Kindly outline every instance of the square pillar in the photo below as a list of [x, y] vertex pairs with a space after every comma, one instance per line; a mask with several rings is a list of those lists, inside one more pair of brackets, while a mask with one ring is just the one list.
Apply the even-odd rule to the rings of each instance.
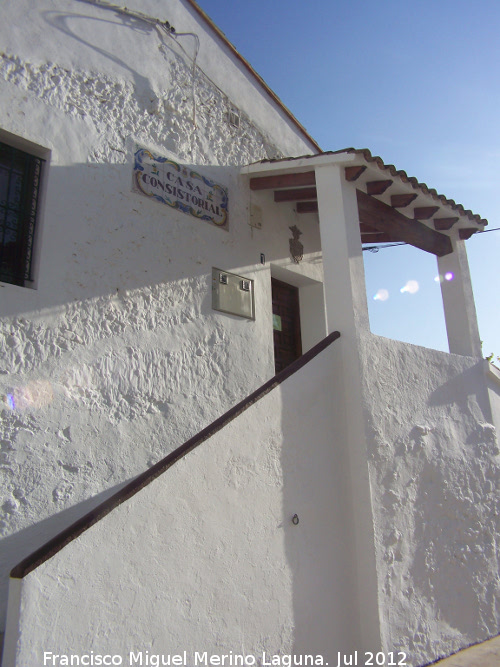
[[369, 324], [356, 189], [344, 177], [344, 164], [332, 163], [315, 167], [317, 196], [324, 274], [324, 287], [328, 332], [339, 330], [342, 336], [335, 344], [335, 359], [332, 371], [335, 381], [335, 393], [332, 397], [333, 418], [342, 436], [335, 441], [335, 446], [341, 448], [349, 465], [345, 472], [350, 490], [348, 502], [351, 529], [348, 536], [355, 566], [353, 592], [359, 625], [359, 651], [378, 651], [381, 646], [381, 631], [378, 606], [378, 587], [374, 533], [374, 522], [371, 498], [365, 423], [361, 354], [361, 346], [369, 333]]
[[325, 296], [328, 333], [337, 330], [342, 331], [342, 336], [353, 335], [361, 331], [369, 331], [369, 322], [359, 221], [356, 193], [356, 189], [345, 181], [343, 164], [332, 164], [316, 167], [316, 185], [318, 196], [318, 208], [323, 259]]
[[464, 240], [452, 238], [453, 252], [438, 259], [438, 269], [440, 278], [445, 318], [450, 353], [466, 356], [482, 357], [476, 312], [469, 269]]

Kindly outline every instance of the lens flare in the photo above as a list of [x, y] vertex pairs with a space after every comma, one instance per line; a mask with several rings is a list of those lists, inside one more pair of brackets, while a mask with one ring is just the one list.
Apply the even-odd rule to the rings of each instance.
[[379, 289], [373, 298], [374, 300], [385, 301], [389, 298], [389, 294], [388, 290], [384, 289]]
[[400, 292], [403, 293], [407, 292], [410, 294], [414, 294], [418, 292], [419, 290], [419, 283], [415, 280], [409, 280], [404, 287], [400, 289]]
[[7, 404], [11, 410], [39, 409], [48, 406], [52, 401], [54, 397], [53, 389], [50, 382], [41, 380], [32, 382], [25, 386], [16, 388], [12, 393], [7, 394], [6, 399]]
[[447, 282], [454, 280], [455, 277], [453, 272], [447, 272], [443, 275], [441, 274], [435, 277], [435, 282], [444, 283], [442, 282], [449, 281]]

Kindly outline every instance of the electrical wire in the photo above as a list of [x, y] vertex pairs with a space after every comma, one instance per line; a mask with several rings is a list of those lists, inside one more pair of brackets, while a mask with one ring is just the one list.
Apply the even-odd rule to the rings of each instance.
[[486, 230], [481, 230], [475, 233], [479, 234], [486, 233], [496, 231], [500, 231], [500, 228], [495, 228]]
[[[380, 249], [384, 249], [397, 246], [408, 245], [406, 242], [397, 242], [393, 243], [390, 243], [371, 246], [367, 246], [362, 248], [363, 251], [368, 251], [373, 253], [377, 253]], [[481, 234], [496, 231], [500, 231], [500, 228], [494, 228], [492, 229], [484, 230], [480, 230], [475, 234]]]
[[380, 249], [385, 249], [391, 247], [399, 246], [403, 245], [407, 245], [407, 243], [403, 242], [397, 242], [395, 243], [390, 243], [371, 246], [367, 246], [362, 248], [363, 251], [368, 251], [373, 253], [377, 253]]
[[[229, 102], [228, 96], [203, 70], [197, 63], [197, 59], [200, 47], [200, 40], [198, 34], [191, 32], [177, 32], [173, 26], [167, 21], [164, 22], [157, 18], [153, 17], [110, 3], [105, 0], [77, 0], [83, 2], [106, 9], [110, 9], [118, 13], [141, 20], [162, 30], [166, 35], [175, 40], [179, 47], [183, 52], [193, 63], [193, 72], [197, 68], [202, 74], [222, 95]], [[177, 37], [189, 36], [194, 38], [195, 42], [195, 51], [194, 56], [191, 56], [177, 39]]]
[[192, 71], [192, 89], [193, 115], [193, 124], [196, 128], [196, 114], [195, 85], [196, 63], [200, 46], [199, 36], [192, 32], [177, 33], [175, 29], [168, 21], [164, 21], [133, 10], [110, 3], [105, 0], [78, 0], [99, 7], [112, 10], [117, 13], [140, 20], [159, 29], [168, 36], [177, 40], [178, 37], [191, 36], [195, 41], [195, 46], [194, 57], [190, 56], [179, 42], [179, 46], [185, 54], [193, 62]]
[[120, 14], [141, 20], [151, 25], [169, 26], [167, 27], [175, 33], [175, 29], [171, 27], [168, 21], [163, 22], [158, 19], [136, 11], [110, 3], [105, 0], [78, 0], [78, 1], [107, 9], [110, 9]]
[[[196, 108], [195, 85], [197, 63], [197, 59], [200, 47], [200, 41], [199, 37], [196, 33], [188, 32], [180, 33], [174, 32], [166, 33], [173, 37], [177, 40], [180, 37], [185, 37], [189, 36], [194, 38], [195, 42], [195, 49], [194, 56], [192, 59], [192, 91], [193, 113], [193, 125], [195, 129], [197, 127], [196, 122]], [[190, 57], [182, 46], [183, 45], [179, 44], [180, 47], [188, 57]]]
[[[230, 100], [226, 93], [209, 77], [197, 63], [197, 60], [200, 48], [200, 40], [198, 34], [191, 32], [186, 32], [178, 33], [170, 23], [127, 8], [118, 6], [104, 0], [77, 0], [105, 9], [109, 9], [117, 13], [143, 21], [154, 27], [175, 41], [178, 46], [186, 56], [192, 63], [192, 80], [191, 84], [192, 106], [193, 107], [192, 114], [193, 132], [191, 152], [194, 161], [194, 137], [197, 127], [197, 113], [195, 87], [197, 69], [203, 76], [222, 96], [225, 100], [227, 105], [230, 106]], [[190, 55], [178, 40], [179, 37], [192, 37], [195, 41], [194, 57]]]

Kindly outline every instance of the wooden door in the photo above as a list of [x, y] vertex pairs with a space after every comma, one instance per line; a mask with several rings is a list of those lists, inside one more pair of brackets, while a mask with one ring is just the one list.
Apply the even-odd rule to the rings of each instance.
[[298, 288], [278, 280], [272, 278], [272, 304], [275, 368], [276, 374], [302, 355], [300, 328], [300, 320]]

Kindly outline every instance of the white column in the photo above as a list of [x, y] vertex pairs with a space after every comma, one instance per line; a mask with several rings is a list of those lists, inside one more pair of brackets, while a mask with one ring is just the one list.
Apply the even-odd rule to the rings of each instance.
[[335, 446], [343, 449], [341, 458], [348, 461], [346, 473], [349, 477], [351, 532], [350, 537], [355, 568], [354, 583], [359, 624], [359, 650], [376, 651], [381, 647], [381, 633], [378, 606], [378, 592], [375, 553], [374, 531], [368, 463], [360, 353], [360, 336], [369, 331], [369, 325], [361, 241], [355, 187], [344, 180], [344, 165], [330, 164], [316, 167], [316, 182], [324, 274], [324, 284], [328, 331], [340, 330], [341, 336], [335, 344], [335, 394], [332, 398], [334, 416], [340, 428], [341, 442], [335, 442]]
[[438, 269], [441, 281], [441, 286], [448, 340], [450, 352], [461, 355], [478, 357], [482, 356], [475, 306], [464, 240], [452, 239], [453, 252], [438, 259]]
[[359, 229], [359, 220], [355, 188], [346, 182], [343, 175], [344, 169], [342, 165], [334, 164], [316, 167], [316, 181], [324, 271], [325, 294], [328, 332], [343, 329], [343, 335], [354, 334], [356, 328], [369, 330], [369, 324], [361, 240]]

